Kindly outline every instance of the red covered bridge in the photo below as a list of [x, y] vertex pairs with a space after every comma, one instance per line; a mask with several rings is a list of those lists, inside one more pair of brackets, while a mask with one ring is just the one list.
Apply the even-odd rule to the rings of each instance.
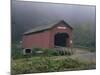
[[63, 21], [59, 21], [58, 23], [47, 25], [42, 25], [34, 28], [24, 33], [22, 41], [22, 47], [25, 49], [30, 49], [34, 47], [43, 48], [53, 48], [57, 46], [70, 47], [72, 47], [72, 32], [73, 28], [68, 24], [64, 21], [62, 20]]

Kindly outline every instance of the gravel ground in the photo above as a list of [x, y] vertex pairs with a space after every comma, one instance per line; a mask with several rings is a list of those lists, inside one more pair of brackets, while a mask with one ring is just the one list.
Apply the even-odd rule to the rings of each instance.
[[75, 49], [73, 50], [74, 52], [75, 53], [71, 56], [70, 57], [74, 59], [77, 59], [83, 61], [92, 62], [96, 63], [96, 53], [95, 52], [91, 52], [83, 49]]

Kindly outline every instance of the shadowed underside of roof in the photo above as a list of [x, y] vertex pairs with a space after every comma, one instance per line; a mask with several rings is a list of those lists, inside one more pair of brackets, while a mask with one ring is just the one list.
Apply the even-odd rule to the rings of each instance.
[[24, 31], [24, 35], [27, 35], [28, 34], [37, 32], [49, 29], [56, 25], [60, 23], [64, 23], [65, 25], [71, 29], [74, 29], [72, 27], [67, 24], [64, 20], [61, 20], [61, 21], [54, 23], [46, 25], [43, 25], [35, 27], [32, 29], [25, 32]]

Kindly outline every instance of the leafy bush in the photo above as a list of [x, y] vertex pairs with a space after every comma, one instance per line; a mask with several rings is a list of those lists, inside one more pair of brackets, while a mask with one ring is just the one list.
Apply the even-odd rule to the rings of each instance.
[[[72, 54], [70, 50], [65, 50], [67, 51], [53, 49], [43, 48], [33, 48], [32, 51], [33, 51], [33, 55], [37, 55], [48, 56], [52, 56], [65, 55], [71, 55]], [[44, 53], [38, 54], [37, 54], [37, 51], [42, 51]]]
[[[81, 61], [70, 59], [71, 58], [57, 60], [53, 59], [52, 59], [49, 57], [34, 57], [32, 58], [28, 58], [28, 61], [27, 59], [23, 59], [13, 60], [12, 63], [12, 71], [11, 69], [13, 75], [18, 74], [23, 74], [30, 73], [45, 72], [49, 72], [60, 71], [71, 70], [86, 69], [90, 69], [92, 65], [96, 65], [92, 63], [91, 64], [89, 63], [79, 62]], [[93, 66], [92, 68], [94, 68]]]
[[22, 49], [16, 44], [12, 44], [11, 51], [11, 57], [14, 59], [23, 58], [24, 57], [22, 53]]
[[19, 44], [12, 44], [12, 51], [11, 49], [12, 58], [15, 59], [28, 58], [32, 57], [33, 56], [53, 56], [66, 55], [70, 55], [72, 54], [68, 51], [64, 51], [66, 52], [62, 51], [58, 51], [54, 49], [42, 48], [33, 48], [32, 50], [32, 54], [23, 55], [23, 49], [22, 48], [17, 45]]
[[[39, 55], [46, 56], [54, 56], [58, 55], [58, 52], [57, 51], [53, 49], [43, 48], [33, 48], [32, 50], [34, 55]], [[42, 51], [44, 53], [39, 54], [36, 52], [38, 51]]]
[[44, 51], [44, 55], [49, 56], [57, 56], [58, 54], [58, 52], [56, 50], [52, 49], [48, 49], [44, 48], [43, 51]]

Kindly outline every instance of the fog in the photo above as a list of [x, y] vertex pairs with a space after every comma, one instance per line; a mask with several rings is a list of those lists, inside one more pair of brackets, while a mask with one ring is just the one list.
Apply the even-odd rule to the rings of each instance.
[[95, 30], [95, 6], [83, 5], [76, 5], [66, 4], [50, 3], [33, 2], [16, 1], [12, 1], [11, 9], [11, 13], [12, 23], [11, 21], [12, 27], [12, 39], [16, 40], [17, 39], [21, 40], [21, 39], [23, 32], [24, 32], [32, 28], [33, 28], [38, 25], [42, 25], [56, 22], [62, 20], [64, 20], [70, 25], [74, 28], [77, 26], [81, 26], [85, 24], [89, 24], [91, 28], [95, 31], [94, 28]]

